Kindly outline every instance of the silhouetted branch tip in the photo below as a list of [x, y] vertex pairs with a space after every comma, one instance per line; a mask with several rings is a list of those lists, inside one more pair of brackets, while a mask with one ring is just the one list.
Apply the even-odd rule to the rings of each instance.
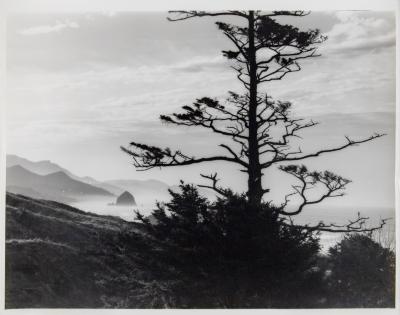
[[[295, 177], [299, 183], [298, 185], [291, 185], [294, 191], [285, 196], [285, 200], [280, 207], [279, 213], [286, 216], [292, 216], [300, 214], [306, 206], [319, 203], [328, 198], [340, 197], [344, 195], [345, 186], [351, 182], [351, 181], [329, 171], [319, 172], [313, 171], [309, 171], [305, 165], [287, 165], [285, 166], [280, 166], [279, 169], [286, 173]], [[292, 211], [286, 211], [285, 208], [289, 203], [292, 196], [298, 196], [301, 202], [297, 209]], [[318, 191], [320, 195], [317, 199], [314, 192], [312, 199], [309, 193], [306, 192], [310, 190]], [[321, 192], [321, 186], [323, 189]]]
[[290, 221], [290, 223], [282, 223], [287, 226], [294, 227], [312, 232], [317, 231], [323, 232], [338, 233], [366, 233], [371, 232], [382, 229], [386, 223], [388, 219], [382, 219], [378, 225], [371, 227], [366, 227], [366, 223], [369, 217], [362, 217], [358, 215], [357, 219], [351, 220], [350, 219], [348, 224], [343, 224], [343, 225], [331, 223], [332, 224], [326, 224], [321, 221], [315, 226], [309, 225], [297, 225]]
[[228, 190], [222, 188], [217, 186], [217, 184], [219, 180], [217, 177], [217, 173], [216, 173], [208, 175], [200, 174], [203, 178], [211, 180], [212, 184], [212, 186], [206, 185], [198, 185], [198, 187], [206, 188], [214, 190], [214, 191], [223, 196], [227, 197], [228, 195]]
[[353, 140], [346, 136], [345, 137], [347, 141], [346, 142], [346, 143], [341, 146], [329, 149], [320, 150], [314, 153], [307, 154], [302, 156], [288, 157], [287, 155], [282, 158], [281, 156], [277, 156], [276, 158], [271, 161], [267, 162], [262, 165], [264, 167], [268, 167], [273, 164], [278, 162], [287, 161], [297, 161], [306, 159], [319, 156], [323, 154], [328, 153], [339, 151], [340, 151], [346, 148], [371, 141], [378, 138], [385, 136], [387, 134], [382, 134], [376, 133], [370, 136], [370, 137], [359, 140]]

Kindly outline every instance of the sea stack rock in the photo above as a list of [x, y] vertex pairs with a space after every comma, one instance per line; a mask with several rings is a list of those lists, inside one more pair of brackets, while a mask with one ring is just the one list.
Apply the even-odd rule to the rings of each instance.
[[125, 191], [118, 197], [116, 201], [116, 205], [125, 206], [132, 206], [136, 205], [135, 199], [134, 198], [132, 194], [127, 191]]

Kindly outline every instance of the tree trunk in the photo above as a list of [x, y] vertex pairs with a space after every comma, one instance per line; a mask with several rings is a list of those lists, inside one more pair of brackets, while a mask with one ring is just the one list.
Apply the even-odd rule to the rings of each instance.
[[254, 38], [255, 33], [254, 24], [254, 11], [250, 11], [248, 20], [249, 24], [248, 30], [249, 46], [248, 52], [250, 85], [249, 94], [249, 110], [248, 114], [249, 122], [249, 139], [248, 137], [249, 151], [248, 184], [248, 191], [247, 193], [250, 204], [257, 206], [261, 203], [263, 192], [261, 180], [262, 174], [259, 159], [259, 152], [257, 134], [258, 129], [257, 122], [257, 77], [256, 52]]

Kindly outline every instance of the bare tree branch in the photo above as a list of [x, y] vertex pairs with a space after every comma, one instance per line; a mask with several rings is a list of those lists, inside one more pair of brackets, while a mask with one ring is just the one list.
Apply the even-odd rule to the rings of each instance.
[[217, 173], [213, 173], [215, 174], [208, 175], [200, 174], [202, 177], [208, 179], [212, 181], [212, 186], [204, 185], [198, 185], [198, 187], [206, 188], [214, 190], [216, 192], [221, 195], [226, 197], [228, 196], [227, 191], [222, 188], [217, 186], [217, 182], [219, 181], [217, 177]]
[[[321, 172], [309, 172], [305, 166], [287, 165], [289, 166], [281, 166], [280, 170], [297, 178], [300, 183], [298, 186], [291, 186], [295, 191], [285, 196], [285, 202], [280, 207], [279, 213], [288, 216], [292, 216], [300, 214], [306, 206], [322, 202], [325, 198], [339, 197], [344, 195], [343, 191], [345, 187], [350, 181], [329, 171]], [[302, 201], [295, 211], [285, 211], [284, 209], [288, 204], [289, 198], [295, 195], [298, 195]], [[320, 194], [320, 197], [312, 200], [311, 201], [305, 192], [311, 189], [316, 188], [319, 184], [323, 186], [323, 190]]]
[[148, 170], [157, 167], [163, 167], [182, 166], [196, 164], [204, 162], [221, 161], [225, 161], [243, 165], [243, 163], [239, 162], [236, 158], [232, 158], [224, 156], [216, 156], [201, 158], [188, 157], [179, 151], [172, 152], [169, 148], [164, 149], [139, 143], [131, 142], [130, 144], [132, 148], [131, 150], [121, 146], [121, 150], [132, 157], [134, 166], [139, 170]]
[[172, 22], [186, 20], [195, 17], [206, 17], [225, 16], [236, 16], [243, 17], [247, 18], [247, 15], [245, 13], [238, 11], [228, 11], [216, 12], [196, 11], [169, 11], [170, 14], [175, 14], [179, 16], [175, 18], [168, 17], [167, 19]]
[[288, 223], [282, 222], [283, 225], [290, 227], [294, 227], [312, 232], [317, 231], [323, 232], [338, 233], [356, 233], [371, 232], [382, 229], [383, 227], [389, 219], [382, 219], [378, 225], [371, 227], [367, 227], [366, 223], [369, 217], [361, 217], [359, 212], [357, 218], [353, 220], [349, 220], [349, 224], [326, 224], [321, 222], [316, 225], [297, 225], [292, 222]]
[[[248, 13], [245, 11], [219, 11], [215, 12], [199, 11], [169, 11], [170, 14], [174, 14], [178, 16], [175, 18], [168, 17], [167, 19], [174, 22], [176, 21], [180, 21], [188, 19], [195, 17], [205, 17], [228, 16], [237, 16], [241, 17], [248, 18]], [[308, 15], [311, 12], [303, 11], [273, 11], [270, 13], [262, 13], [263, 16], [273, 17], [276, 16], [295, 16], [300, 17]]]
[[[167, 123], [184, 126], [199, 126], [211, 129], [213, 132], [227, 136], [244, 139], [247, 137], [242, 134], [248, 125], [247, 119], [239, 111], [235, 113], [229, 111], [216, 100], [206, 97], [199, 99], [191, 106], [183, 106], [184, 113], [175, 113], [171, 115], [160, 115], [161, 120]], [[224, 130], [215, 125], [219, 122], [231, 122], [231, 125], [226, 125]], [[210, 110], [224, 114], [224, 116], [219, 116], [210, 112]]]
[[377, 138], [379, 138], [386, 135], [387, 134], [381, 134], [375, 133], [375, 134], [365, 139], [359, 140], [351, 140], [347, 137], [346, 136], [347, 142], [347, 143], [341, 146], [334, 148], [321, 150], [314, 153], [308, 154], [302, 156], [294, 157], [289, 157], [279, 158], [279, 157], [271, 161], [267, 162], [262, 165], [264, 167], [268, 167], [273, 164], [278, 162], [295, 161], [303, 160], [308, 158], [315, 157], [316, 157], [322, 154], [334, 152], [339, 151], [352, 146], [355, 146], [362, 143], [368, 142]]

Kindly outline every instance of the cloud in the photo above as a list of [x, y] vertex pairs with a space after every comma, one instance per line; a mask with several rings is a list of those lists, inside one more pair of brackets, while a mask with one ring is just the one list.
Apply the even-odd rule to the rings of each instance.
[[394, 15], [387, 12], [367, 12], [341, 11], [329, 13], [336, 19], [330, 30], [323, 32], [328, 36], [328, 40], [320, 46], [321, 58], [311, 59], [303, 62], [303, 68], [300, 73], [287, 76], [284, 81], [277, 82], [270, 84], [270, 94], [276, 98], [294, 102], [293, 111], [298, 116], [341, 112], [346, 113], [379, 112], [395, 112], [395, 30]]
[[227, 61], [221, 56], [217, 56], [213, 57], [209, 56], [203, 56], [194, 58], [178, 63], [169, 67], [173, 70], [176, 70], [184, 72], [193, 72], [193, 73], [212, 70], [219, 71], [222, 69], [226, 69]]
[[[131, 96], [133, 90], [136, 96], [145, 93], [150, 99], [154, 92], [154, 87], [157, 86], [157, 93], [161, 92], [165, 90], [175, 93], [186, 93], [183, 87], [188, 86], [187, 91], [191, 90], [193, 94], [193, 85], [195, 85], [197, 90], [203, 85], [208, 91], [210, 82], [219, 83], [226, 80], [231, 81], [232, 74], [228, 71], [222, 71], [228, 69], [227, 62], [222, 56], [199, 56], [192, 58], [183, 60], [168, 64], [132, 66], [133, 65], [117, 66], [99, 63], [92, 63], [89, 68], [87, 67], [78, 70], [60, 71], [43, 71], [39, 69], [35, 69], [31, 71], [24, 69], [20, 72], [10, 74], [10, 90], [20, 93], [24, 91], [26, 92], [43, 93], [56, 90], [65, 92], [79, 89], [94, 90], [100, 87], [103, 91], [106, 85], [108, 92], [114, 86], [118, 87], [119, 92], [123, 89]], [[178, 92], [176, 87], [180, 87]], [[116, 93], [117, 96], [122, 94]]]
[[337, 11], [334, 14], [338, 21], [327, 34], [328, 40], [324, 48], [329, 51], [341, 54], [357, 53], [361, 51], [375, 51], [394, 46], [396, 41], [394, 15], [387, 12], [379, 14], [366, 11]]
[[329, 52], [325, 52], [322, 57], [310, 61], [304, 65], [302, 72], [285, 78], [285, 82], [276, 82], [270, 85], [270, 95], [277, 99], [293, 101], [293, 112], [297, 115], [318, 115], [324, 113], [331, 113], [340, 112], [347, 113], [372, 112], [376, 111], [393, 112], [395, 108], [395, 49], [388, 49], [373, 53], [366, 51], [360, 52], [357, 57]]
[[18, 34], [29, 36], [34, 35], [46, 34], [50, 33], [59, 32], [64, 29], [69, 28], [78, 28], [81, 26], [77, 23], [72, 21], [67, 20], [63, 22], [59, 21], [58, 21], [53, 25], [44, 25], [36, 26], [24, 29], [20, 31], [18, 31]]

